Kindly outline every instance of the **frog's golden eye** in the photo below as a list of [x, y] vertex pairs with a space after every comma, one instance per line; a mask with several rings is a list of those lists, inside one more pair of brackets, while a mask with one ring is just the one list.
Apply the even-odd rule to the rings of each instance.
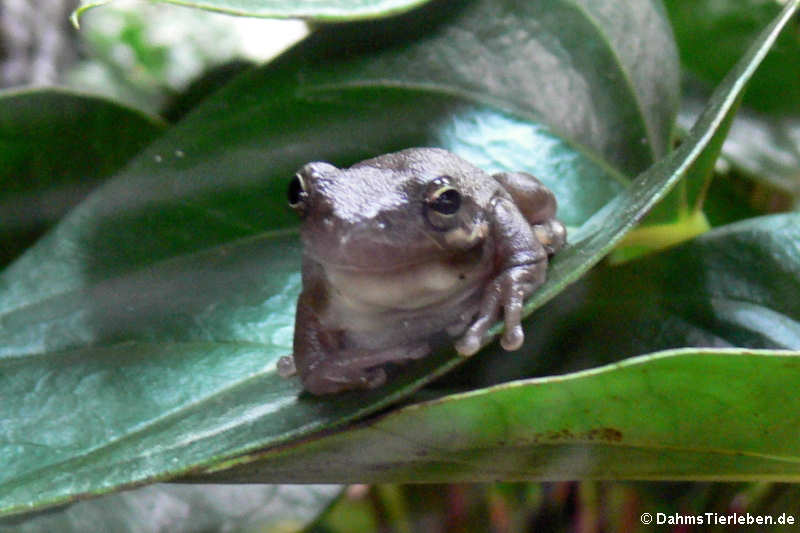
[[431, 225], [440, 230], [448, 230], [455, 222], [455, 216], [462, 204], [462, 197], [460, 192], [456, 188], [449, 184], [449, 180], [445, 177], [441, 177], [432, 182], [429, 191], [425, 197], [425, 208], [426, 216]]
[[305, 208], [306, 203], [308, 198], [308, 194], [305, 182], [301, 174], [295, 174], [288, 187], [288, 200], [289, 206], [297, 211], [302, 212]]

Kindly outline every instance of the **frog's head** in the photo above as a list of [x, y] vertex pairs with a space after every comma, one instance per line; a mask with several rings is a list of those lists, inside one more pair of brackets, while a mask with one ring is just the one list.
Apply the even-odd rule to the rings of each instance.
[[305, 253], [321, 264], [340, 268], [375, 272], [388, 271], [445, 260], [476, 248], [483, 243], [488, 233], [486, 209], [497, 188], [496, 183], [488, 174], [452, 153], [440, 149], [414, 148], [366, 160], [344, 170], [320, 161], [302, 166], [289, 185], [289, 204], [302, 218], [301, 232]]

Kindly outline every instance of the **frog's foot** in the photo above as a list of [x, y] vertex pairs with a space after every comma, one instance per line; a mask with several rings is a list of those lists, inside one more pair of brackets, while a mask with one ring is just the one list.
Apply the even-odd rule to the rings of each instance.
[[430, 346], [426, 343], [422, 344], [404, 345], [382, 350], [344, 350], [337, 352], [335, 357], [329, 360], [319, 362], [312, 367], [303, 378], [304, 387], [313, 394], [329, 394], [354, 389], [370, 389], [382, 386], [386, 381], [386, 371], [380, 366], [389, 363], [418, 359], [430, 353]]
[[308, 375], [303, 378], [303, 387], [314, 395], [331, 394], [354, 389], [370, 389], [379, 387], [386, 382], [386, 373], [383, 368], [361, 369], [346, 369], [337, 365], [323, 364], [313, 369]]
[[463, 335], [455, 344], [456, 349], [460, 355], [467, 357], [475, 354], [481, 348], [488, 330], [497, 319], [502, 308], [505, 328], [501, 340], [502, 347], [506, 350], [512, 351], [520, 348], [524, 340], [524, 335], [521, 324], [521, 317], [524, 301], [545, 279], [547, 264], [546, 258], [541, 261], [515, 266], [504, 271], [488, 285], [483, 294], [479, 312], [476, 319]]
[[559, 221], [555, 219], [551, 219], [539, 224], [535, 224], [531, 226], [533, 233], [536, 238], [546, 251], [548, 256], [551, 256], [563, 247], [566, 242], [567, 235], [565, 226]]
[[419, 359], [430, 353], [430, 346], [426, 343], [419, 343], [415, 344], [407, 344], [385, 349], [373, 350], [368, 350], [348, 349], [340, 351], [336, 354], [336, 365], [349, 368], [360, 369], [367, 369], [388, 363], [405, 361]]

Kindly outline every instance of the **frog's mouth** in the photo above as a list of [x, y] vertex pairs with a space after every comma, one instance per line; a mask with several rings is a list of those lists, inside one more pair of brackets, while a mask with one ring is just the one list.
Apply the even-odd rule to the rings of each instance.
[[426, 266], [444, 264], [456, 269], [463, 265], [470, 266], [479, 260], [488, 230], [488, 224], [476, 224], [468, 231], [460, 227], [442, 233], [421, 232], [413, 239], [408, 239], [408, 244], [400, 246], [391, 239], [383, 239], [374, 234], [364, 238], [360, 235], [353, 236], [348, 233], [338, 239], [304, 239], [304, 254], [327, 269], [388, 275], [411, 270], [418, 270]]

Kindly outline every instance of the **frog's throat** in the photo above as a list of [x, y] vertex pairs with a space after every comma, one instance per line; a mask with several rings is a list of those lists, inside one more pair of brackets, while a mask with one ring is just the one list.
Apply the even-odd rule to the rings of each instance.
[[477, 248], [472, 254], [461, 257], [459, 261], [442, 259], [396, 269], [372, 272], [349, 269], [342, 269], [329, 265], [323, 266], [327, 280], [335, 295], [350, 308], [366, 311], [372, 310], [377, 311], [393, 309], [417, 309], [437, 304], [451, 299], [482, 284], [487, 274], [491, 272], [491, 261]]

